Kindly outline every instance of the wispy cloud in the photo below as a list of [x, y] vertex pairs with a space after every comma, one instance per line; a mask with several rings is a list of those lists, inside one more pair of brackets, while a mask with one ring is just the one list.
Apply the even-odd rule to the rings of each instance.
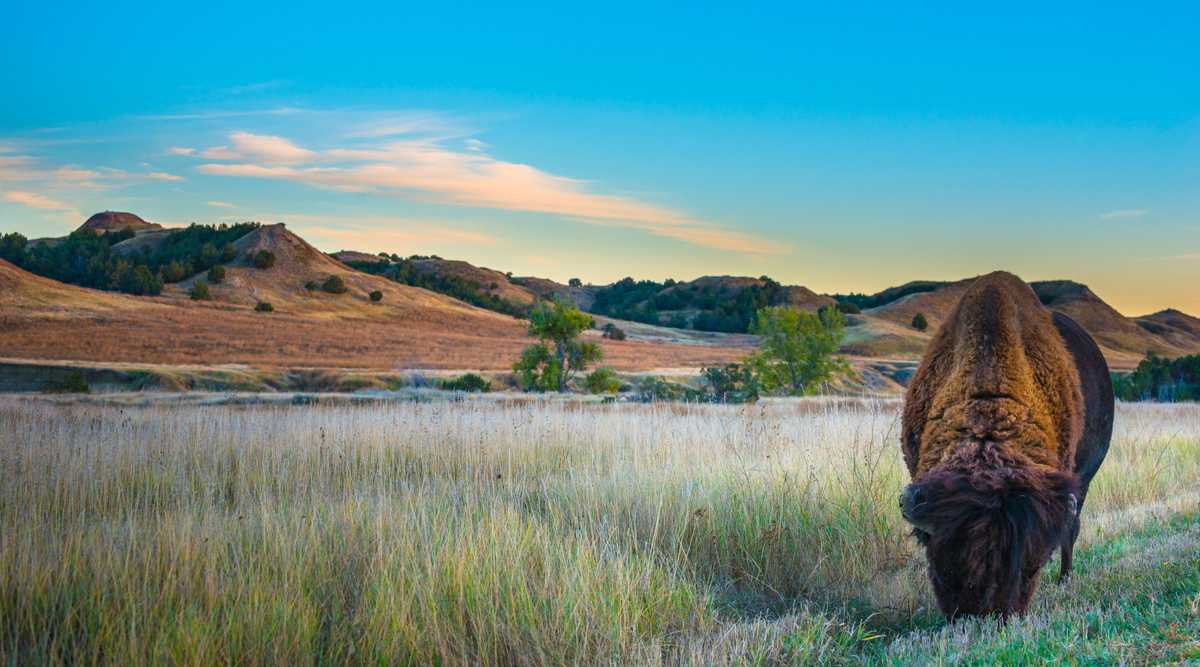
[[187, 156], [194, 154], [197, 150], [195, 148], [187, 147], [171, 147], [167, 152], [172, 155]]
[[1145, 209], [1116, 209], [1100, 214], [1100, 219], [1111, 220], [1132, 220], [1144, 217], [1151, 212]]
[[69, 204], [47, 196], [37, 193], [25, 191], [9, 191], [4, 193], [4, 199], [10, 202], [20, 204], [31, 208], [54, 211], [61, 211], [74, 212], [76, 208]]
[[236, 205], [228, 202], [217, 200], [211, 200], [206, 202], [208, 206], [227, 209], [233, 209], [238, 207]]
[[179, 181], [184, 180], [183, 177], [165, 172], [152, 172], [144, 173], [144, 177], [150, 180], [167, 181]]
[[229, 136], [233, 147], [219, 146], [205, 150], [200, 155], [205, 159], [245, 161], [259, 161], [274, 164], [295, 164], [313, 161], [318, 157], [317, 153], [300, 147], [285, 138], [272, 135], [258, 135], [245, 132], [234, 132]]
[[361, 144], [321, 150], [307, 149], [284, 137], [237, 132], [230, 135], [230, 145], [213, 147], [200, 154], [213, 161], [197, 167], [202, 173], [221, 176], [286, 180], [326, 189], [404, 197], [455, 205], [550, 214], [590, 224], [629, 228], [702, 246], [747, 253], [770, 254], [786, 252], [788, 248], [759, 237], [731, 230], [674, 209], [627, 196], [597, 193], [588, 182], [548, 173], [530, 165], [499, 160], [486, 153], [482, 141], [457, 150], [438, 138], [416, 138], [380, 144]]

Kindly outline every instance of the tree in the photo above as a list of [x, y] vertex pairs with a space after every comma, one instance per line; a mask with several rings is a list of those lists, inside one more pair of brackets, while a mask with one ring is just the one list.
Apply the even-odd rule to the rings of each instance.
[[190, 275], [190, 271], [188, 267], [176, 260], [173, 260], [162, 268], [162, 281], [169, 283], [175, 283], [185, 279]]
[[924, 332], [928, 327], [928, 321], [923, 313], [918, 312], [914, 317], [910, 325], [915, 329]]
[[219, 284], [223, 282], [226, 275], [226, 271], [225, 267], [219, 264], [216, 264], [209, 269], [207, 273], [207, 279], [210, 284]]
[[208, 286], [204, 281], [197, 280], [193, 285], [189, 293], [190, 298], [193, 300], [207, 300], [210, 298], [210, 294]]
[[582, 283], [581, 279], [577, 278], [570, 278], [568, 284], [571, 287], [582, 287]]
[[145, 264], [139, 264], [121, 275], [117, 288], [123, 292], [136, 295], [157, 295], [161, 293], [162, 282]]
[[374, 290], [369, 293], [369, 297], [370, 301], [378, 303], [383, 300], [383, 295], [382, 291], [378, 290]]
[[262, 249], [257, 252], [253, 257], [254, 266], [259, 269], [267, 269], [273, 266], [275, 262], [275, 255], [268, 250]]
[[322, 285], [322, 290], [329, 293], [336, 294], [346, 293], [347, 288], [344, 281], [340, 276], [332, 275], [327, 278]]
[[26, 237], [16, 232], [12, 232], [0, 236], [0, 259], [8, 261], [14, 264], [19, 265], [23, 263], [27, 241]]
[[580, 342], [578, 338], [582, 332], [594, 326], [594, 318], [576, 308], [561, 302], [550, 304], [541, 303], [530, 312], [529, 335], [539, 339], [539, 343], [525, 348], [520, 359], [512, 368], [520, 375], [523, 385], [528, 389], [547, 391], [563, 391], [577, 372], [585, 370], [588, 365], [602, 359], [602, 351], [596, 343]]
[[256, 304], [255, 309], [256, 312], [273, 312], [273, 305], [270, 303], [261, 301]]
[[781, 392], [791, 395], [809, 395], [817, 393], [822, 385], [837, 375], [848, 374], [850, 370], [847, 362], [836, 354], [845, 334], [845, 316], [834, 307], [824, 307], [816, 314], [781, 306], [758, 309], [752, 332], [762, 337], [759, 350], [747, 361], [754, 369], [760, 385], [767, 392]]

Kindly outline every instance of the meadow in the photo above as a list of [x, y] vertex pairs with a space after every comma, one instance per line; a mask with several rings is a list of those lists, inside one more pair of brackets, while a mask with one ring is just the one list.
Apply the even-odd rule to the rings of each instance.
[[1120, 404], [1112, 449], [1088, 496], [1073, 580], [1057, 585], [1057, 557], [1048, 565], [1030, 615], [1008, 623], [968, 619], [948, 626], [936, 611], [917, 547], [895, 507], [905, 477], [898, 448], [899, 402], [867, 399], [814, 399], [731, 406], [592, 404], [555, 400], [516, 402], [500, 398], [329, 405], [125, 405], [0, 397], [0, 663], [7, 664], [706, 664], [1147, 664], [1200, 658], [1200, 405]]

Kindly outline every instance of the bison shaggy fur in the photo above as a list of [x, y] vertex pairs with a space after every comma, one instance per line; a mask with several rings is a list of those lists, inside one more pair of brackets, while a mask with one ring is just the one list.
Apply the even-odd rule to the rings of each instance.
[[1112, 386], [1106, 363], [1094, 341], [1070, 318], [1044, 308], [1031, 288], [1014, 275], [998, 271], [977, 279], [933, 338], [908, 389], [902, 422], [902, 453], [913, 482], [901, 493], [900, 508], [927, 554], [929, 577], [941, 611], [951, 619], [960, 615], [1023, 614], [1036, 590], [1039, 572], [1056, 548], [1062, 548], [1061, 579], [1070, 574], [1072, 549], [1079, 530], [1079, 517], [1089, 484], [1107, 450], [1111, 435], [1113, 408]]

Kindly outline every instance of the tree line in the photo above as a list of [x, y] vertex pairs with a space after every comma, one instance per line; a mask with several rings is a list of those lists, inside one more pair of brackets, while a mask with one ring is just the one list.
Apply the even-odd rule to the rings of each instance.
[[234, 241], [259, 227], [258, 223], [241, 223], [232, 225], [192, 225], [183, 229], [170, 231], [160, 242], [124, 254], [113, 248], [136, 235], [130, 230], [99, 233], [89, 230], [78, 230], [59, 240], [31, 242], [18, 232], [0, 236], [0, 257], [31, 273], [58, 281], [84, 287], [142, 295], [158, 295], [164, 283], [175, 283], [233, 260], [236, 256]]

